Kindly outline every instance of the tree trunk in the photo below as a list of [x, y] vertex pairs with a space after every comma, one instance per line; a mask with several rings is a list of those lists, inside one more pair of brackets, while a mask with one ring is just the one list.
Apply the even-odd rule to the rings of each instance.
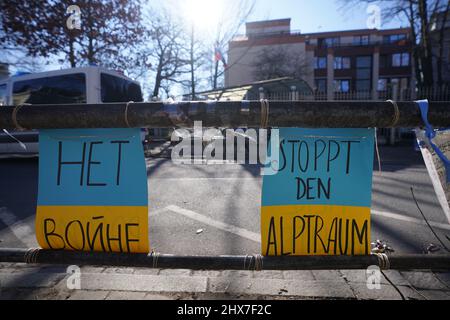
[[218, 76], [219, 62], [220, 61], [216, 61], [215, 64], [215, 68], [213, 82], [213, 89], [217, 89]]
[[69, 60], [71, 68], [75, 68], [76, 66], [75, 54], [74, 45], [74, 40], [73, 36], [70, 35], [69, 38]]
[[446, 9], [443, 13], [443, 16], [440, 29], [439, 32], [439, 51], [437, 59], [437, 67], [438, 85], [441, 86], [443, 85], [443, 64], [444, 58], [443, 60], [444, 49], [445, 31], [447, 20], [448, 15], [450, 7], [450, 0], [447, 3]]
[[420, 59], [419, 48], [416, 43], [417, 39], [417, 33], [415, 27], [415, 23], [416, 21], [414, 11], [413, 2], [409, 0], [409, 20], [411, 31], [411, 35], [412, 39], [411, 40], [413, 59], [415, 69], [415, 73], [417, 85], [419, 87], [423, 86], [423, 80], [421, 75], [420, 64]]
[[195, 43], [194, 38], [194, 25], [192, 24], [191, 34], [190, 53], [190, 63], [191, 83], [191, 100], [195, 100], [196, 91], [195, 80], [195, 75], [194, 56], [194, 47]]
[[161, 86], [162, 78], [161, 74], [162, 70], [162, 61], [164, 54], [165, 53], [163, 53], [160, 58], [158, 65], [157, 72], [156, 70], [155, 84], [152, 97], [158, 97]]
[[421, 26], [421, 34], [422, 60], [421, 58], [422, 66], [422, 71], [424, 78], [424, 85], [431, 87], [434, 81], [433, 76], [432, 50], [429, 34], [429, 30], [427, 0], [418, 0], [419, 17]]

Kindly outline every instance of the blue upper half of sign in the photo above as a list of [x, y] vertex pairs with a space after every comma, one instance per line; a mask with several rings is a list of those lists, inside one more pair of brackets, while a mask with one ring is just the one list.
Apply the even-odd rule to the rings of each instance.
[[75, 129], [53, 130], [39, 130], [39, 186], [38, 205], [91, 206], [148, 206], [146, 166], [140, 134], [140, 129], [126, 129]]
[[[263, 179], [262, 206], [291, 205], [325, 205], [358, 206], [370, 207], [374, 148], [374, 129], [321, 129], [279, 128], [279, 146], [278, 167], [275, 175], [264, 175]], [[267, 167], [264, 172], [268, 172]]]

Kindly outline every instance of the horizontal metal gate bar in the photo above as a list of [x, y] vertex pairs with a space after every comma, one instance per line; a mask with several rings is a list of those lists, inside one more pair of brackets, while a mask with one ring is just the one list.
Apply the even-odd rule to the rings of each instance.
[[168, 269], [217, 270], [305, 270], [350, 269], [366, 269], [370, 266], [378, 266], [382, 269], [409, 270], [423, 270], [450, 271], [450, 255], [398, 254], [388, 256], [374, 255], [346, 256], [269, 256], [265, 257], [260, 255], [186, 256], [153, 253], [147, 254], [138, 254], [70, 251], [34, 249], [0, 248], [0, 262], [54, 264], [79, 265], [96, 265], [142, 267]]
[[[203, 127], [259, 127], [267, 122], [268, 127], [342, 128], [391, 127], [417, 127], [423, 125], [418, 106], [413, 102], [337, 101], [270, 101], [268, 108], [262, 106], [260, 101], [219, 101], [215, 102], [182, 102], [166, 104], [161, 102], [137, 103], [46, 105], [0, 106], [0, 128], [7, 129], [14, 129], [99, 128], [143, 127], [154, 128], [167, 128], [176, 126], [191, 127], [194, 121], [202, 121]], [[450, 126], [450, 102], [429, 102], [429, 122], [436, 127]]]

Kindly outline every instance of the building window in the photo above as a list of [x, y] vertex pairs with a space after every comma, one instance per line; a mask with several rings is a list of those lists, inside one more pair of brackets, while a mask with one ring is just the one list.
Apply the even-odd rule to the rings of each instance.
[[327, 58], [325, 57], [315, 57], [314, 60], [314, 68], [317, 69], [326, 69], [327, 67]]
[[379, 66], [381, 68], [388, 68], [390, 66], [389, 61], [389, 55], [380, 55]]
[[388, 79], [386, 78], [382, 78], [378, 80], [377, 90], [380, 91], [386, 91], [387, 89], [388, 83]]
[[316, 79], [315, 81], [316, 91], [319, 92], [327, 92], [327, 80], [325, 79]]
[[387, 35], [383, 36], [383, 43], [388, 44], [390, 44], [395, 43], [399, 41], [407, 39], [406, 38], [406, 34], [395, 34], [393, 35]]
[[392, 55], [392, 66], [395, 67], [402, 67], [409, 66], [409, 53], [398, 53]]
[[321, 45], [321, 46], [330, 47], [335, 47], [340, 45], [340, 38], [338, 37], [334, 37], [330, 38], [324, 38], [319, 40]]
[[378, 81], [377, 91], [386, 91], [391, 88], [391, 89], [397, 86], [397, 88], [404, 89], [409, 87], [409, 78], [405, 77], [401, 78], [380, 78]]
[[350, 69], [351, 62], [350, 57], [335, 57], [334, 60], [334, 69]]
[[357, 46], [364, 46], [369, 45], [369, 35], [361, 35], [357, 36], [354, 36], [353, 40], [353, 44]]
[[392, 87], [397, 86], [401, 89], [404, 89], [409, 87], [409, 79], [405, 77], [401, 77], [403, 78], [391, 78], [390, 81], [390, 86]]
[[7, 104], [6, 97], [6, 84], [2, 84], [1, 86], [0, 84], [0, 106], [5, 105]]
[[350, 90], [350, 80], [334, 80], [334, 86], [335, 92], [349, 92]]
[[358, 56], [356, 60], [356, 90], [359, 91], [370, 91], [371, 89], [371, 78], [372, 60], [371, 56]]

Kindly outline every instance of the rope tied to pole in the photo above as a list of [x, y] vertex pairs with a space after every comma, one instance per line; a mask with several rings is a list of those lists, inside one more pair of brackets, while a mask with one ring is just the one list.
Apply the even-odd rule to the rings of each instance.
[[160, 254], [159, 252], [152, 251], [150, 255], [151, 255], [152, 259], [152, 268], [156, 269], [158, 266], [158, 261]]
[[383, 253], [375, 253], [378, 259], [379, 267], [382, 270], [389, 270], [390, 268], [390, 262], [388, 257], [387, 254]]
[[392, 122], [390, 126], [388, 127], [392, 127], [392, 128], [396, 126], [398, 122], [400, 117], [400, 113], [398, 105], [394, 100], [386, 100], [386, 102], [390, 102], [393, 105], [394, 109], [394, 113]]
[[27, 105], [31, 105], [27, 103], [23, 103], [23, 104], [18, 105], [14, 107], [12, 114], [12, 121], [15, 127], [15, 130], [21, 131], [25, 131], [26, 129], [19, 124], [17, 118], [18, 111], [24, 106]]
[[24, 259], [25, 263], [29, 264], [33, 264], [37, 263], [37, 258], [39, 253], [41, 249], [39, 248], [31, 248], [27, 250], [24, 256]]
[[134, 103], [134, 101], [129, 101], [126, 105], [124, 115], [124, 120], [128, 128], [132, 128], [131, 127], [128, 120], [128, 111], [129, 105]]
[[269, 121], [269, 110], [270, 112], [269, 105], [269, 100], [265, 99], [262, 99], [260, 100], [261, 104], [261, 123], [260, 127], [264, 129], [267, 128]]
[[254, 271], [262, 271], [263, 267], [263, 256], [259, 254], [257, 254], [253, 256], [254, 260], [255, 258]]
[[[244, 259], [244, 270], [250, 270], [250, 268], [253, 258], [254, 257], [250, 256], [247, 254]], [[247, 264], [247, 259], [249, 259], [250, 257], [250, 261], [248, 265]]]

